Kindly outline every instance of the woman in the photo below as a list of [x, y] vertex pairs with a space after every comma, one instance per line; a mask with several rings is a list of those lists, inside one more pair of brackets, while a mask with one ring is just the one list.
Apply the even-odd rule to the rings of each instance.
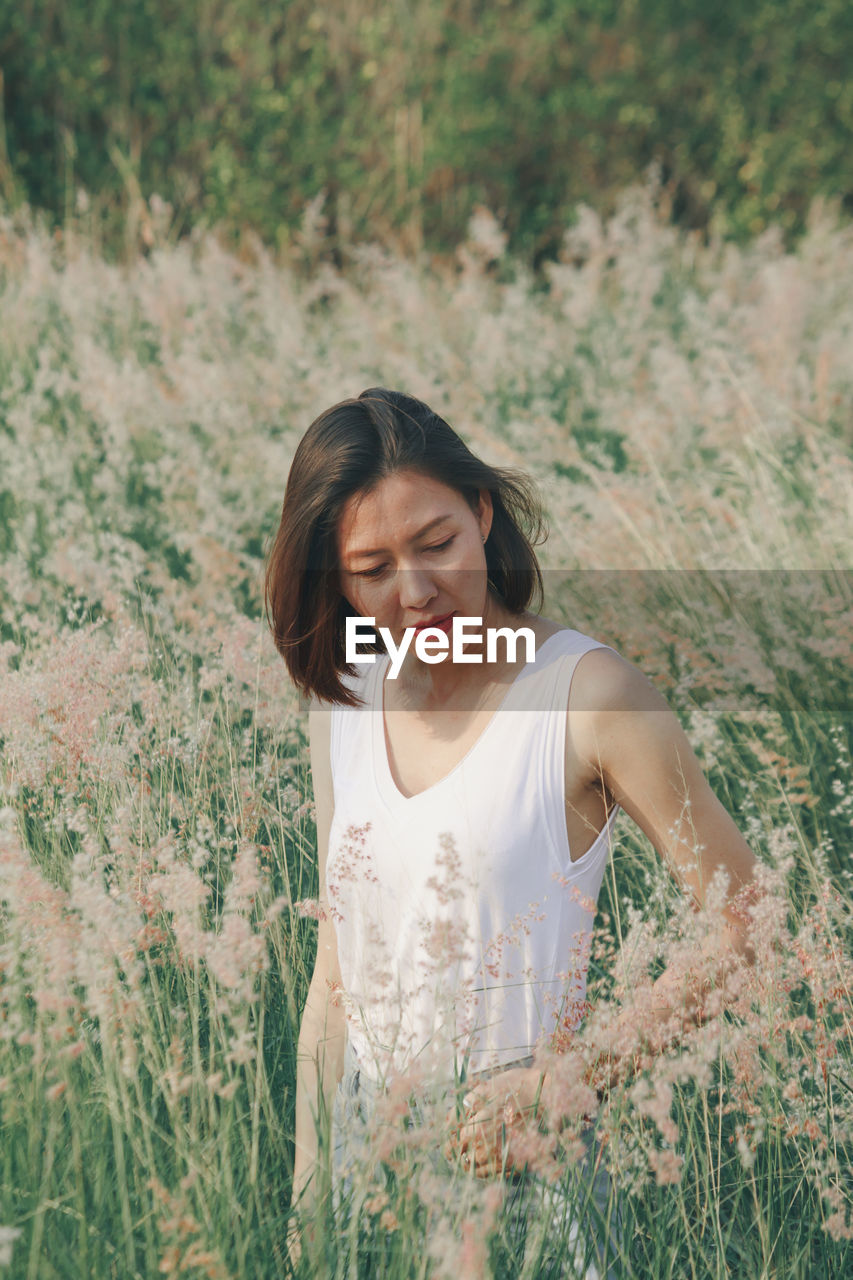
[[[451, 428], [424, 404], [400, 393], [376, 387], [334, 406], [313, 422], [296, 450], [266, 577], [267, 607], [276, 643], [298, 688], [311, 697], [310, 736], [322, 905], [316, 962], [299, 1036], [294, 1197], [304, 1206], [321, 1182], [316, 1115], [337, 1105], [336, 1144], [345, 1148], [347, 1101], [358, 1086], [366, 1098], [411, 1069], [467, 1080], [464, 1115], [448, 1129], [445, 1154], [482, 1177], [522, 1166], [529, 1118], [548, 1112], [550, 1075], [532, 1062], [537, 1043], [564, 1043], [582, 1016], [590, 928], [618, 808], [632, 816], [699, 904], [717, 867], [726, 868], [730, 896], [715, 944], [722, 963], [747, 947], [732, 897], [752, 881], [755, 859], [732, 820], [714, 796], [676, 719], [642, 675], [612, 650], [527, 609], [542, 581], [533, 547], [542, 530], [538, 503], [527, 479], [477, 460]], [[646, 1044], [664, 1043], [678, 1019], [701, 1017], [701, 994], [667, 972], [656, 983], [658, 1031], [646, 1028]], [[536, 655], [497, 641], [489, 662], [475, 640], [451, 645], [450, 634], [462, 619], [482, 619], [482, 633], [528, 630]], [[366, 619], [361, 632], [383, 637], [347, 664], [347, 617]], [[620, 1076], [619, 1027], [597, 1083]]]

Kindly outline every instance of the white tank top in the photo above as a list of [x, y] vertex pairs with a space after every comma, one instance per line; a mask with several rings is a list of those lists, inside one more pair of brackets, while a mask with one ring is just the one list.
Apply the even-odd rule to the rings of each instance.
[[538, 646], [535, 660], [520, 670], [495, 714], [463, 759], [438, 782], [408, 798], [396, 787], [389, 765], [384, 731], [383, 686], [390, 659], [381, 654], [346, 683], [366, 701], [362, 708], [332, 707], [331, 752], [334, 804], [326, 872], [326, 895], [335, 927], [351, 1045], [365, 1070], [380, 1080], [417, 1065], [434, 1072], [478, 1071], [513, 1062], [530, 1054], [541, 1037], [559, 1037], [575, 1028], [583, 1015], [592, 924], [609, 849], [616, 808], [589, 849], [574, 863], [570, 857], [565, 816], [565, 737], [570, 685], [579, 658], [600, 643], [575, 631], [561, 629]]

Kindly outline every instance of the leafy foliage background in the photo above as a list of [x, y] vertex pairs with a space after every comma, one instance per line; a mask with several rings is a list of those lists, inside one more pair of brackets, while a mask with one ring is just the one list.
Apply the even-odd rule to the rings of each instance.
[[169, 205], [176, 234], [199, 222], [258, 232], [269, 244], [287, 245], [311, 201], [323, 196], [324, 232], [334, 247], [355, 238], [441, 251], [459, 243], [475, 204], [492, 208], [509, 232], [511, 249], [537, 261], [552, 255], [579, 200], [610, 214], [618, 192], [652, 162], [659, 165], [672, 217], [681, 224], [748, 237], [775, 221], [788, 233], [799, 233], [814, 195], [853, 201], [848, 149], [853, 111], [853, 84], [846, 73], [853, 53], [853, 10], [842, 0], [720, 0], [712, 6], [693, 0], [368, 0], [290, 0], [271, 6], [255, 0], [139, 0], [117, 6], [106, 0], [0, 0], [0, 49], [5, 125], [0, 131], [0, 190], [7, 200], [25, 200], [63, 220], [80, 200], [92, 205], [93, 224], [110, 242], [121, 243], [128, 212], [155, 193]]

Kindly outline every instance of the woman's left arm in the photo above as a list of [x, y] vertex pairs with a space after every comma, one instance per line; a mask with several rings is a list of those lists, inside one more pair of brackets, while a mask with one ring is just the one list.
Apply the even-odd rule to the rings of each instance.
[[[574, 677], [568, 721], [571, 753], [586, 768], [591, 786], [602, 787], [633, 818], [698, 906], [706, 906], [707, 888], [719, 866], [728, 873], [728, 889], [716, 929], [708, 935], [698, 962], [680, 970], [671, 964], [653, 984], [650, 1004], [639, 1021], [635, 1009], [625, 1008], [609, 1027], [609, 1045], [586, 1078], [600, 1090], [631, 1074], [639, 1051], [656, 1054], [703, 1017], [706, 993], [734, 962], [751, 961], [745, 905], [754, 889], [757, 861], [734, 821], [712, 791], [684, 731], [670, 707], [642, 673], [611, 650], [596, 649], [583, 656]], [[470, 1109], [447, 1147], [462, 1154], [481, 1176], [495, 1171], [502, 1159], [512, 1164], [512, 1129], [524, 1127], [530, 1117], [549, 1112], [550, 1075], [535, 1067], [500, 1073], [470, 1090]], [[498, 1126], [508, 1104], [516, 1122]]]
[[[706, 906], [708, 885], [720, 867], [728, 874], [728, 888], [717, 928], [706, 938], [700, 964], [685, 970], [669, 966], [653, 985], [651, 1009], [643, 1022], [644, 1049], [657, 1053], [689, 1024], [702, 1020], [707, 989], [737, 959], [752, 962], [744, 905], [755, 888], [756, 858], [728, 812], [713, 792], [680, 723], [659, 692], [639, 670], [610, 650], [594, 650], [583, 658], [583, 678], [573, 692], [570, 725], [573, 749], [596, 773], [612, 797], [641, 828], [679, 882], [700, 908]], [[613, 1081], [625, 1073], [628, 1063], [619, 1061], [620, 1030], [627, 1047], [637, 1042], [635, 1011], [627, 1009], [613, 1030], [614, 1051], [604, 1074]]]

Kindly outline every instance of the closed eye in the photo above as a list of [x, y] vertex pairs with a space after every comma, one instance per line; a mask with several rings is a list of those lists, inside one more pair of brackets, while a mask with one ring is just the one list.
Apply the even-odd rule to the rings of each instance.
[[[357, 576], [369, 579], [376, 579], [386, 570], [387, 564], [383, 563], [366, 570], [359, 571]], [[441, 543], [424, 548], [429, 552], [440, 552], [445, 550], [450, 547], [455, 540], [455, 535], [453, 535]]]

